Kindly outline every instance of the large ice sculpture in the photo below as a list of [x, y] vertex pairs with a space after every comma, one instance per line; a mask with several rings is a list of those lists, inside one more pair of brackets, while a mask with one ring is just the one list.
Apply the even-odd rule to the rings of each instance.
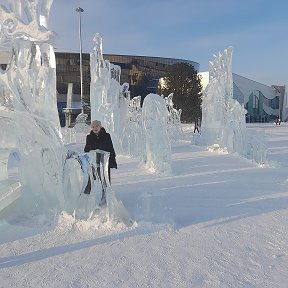
[[[124, 221], [124, 217], [129, 220], [128, 213], [121, 202], [108, 193], [107, 168], [107, 152], [100, 152], [101, 168], [95, 167], [96, 174], [94, 174], [92, 187], [94, 192], [89, 198], [89, 202], [82, 203], [77, 200], [77, 207], [71, 207], [71, 203], [77, 194], [83, 196], [89, 187], [89, 182], [94, 163], [98, 164], [97, 159], [91, 155], [69, 151], [63, 145], [57, 108], [56, 87], [56, 70], [55, 57], [52, 42], [54, 34], [47, 29], [47, 19], [52, 1], [14, 1], [10, 0], [11, 11], [1, 5], [0, 10], [1, 20], [0, 44], [11, 48], [12, 56], [6, 70], [0, 72], [0, 124], [1, 128], [0, 141], [0, 210], [5, 208], [18, 198], [17, 213], [48, 214], [56, 215], [64, 209], [84, 210], [87, 203], [91, 204], [91, 212], [97, 205], [97, 200], [93, 201], [99, 191], [106, 190], [108, 199], [108, 220]], [[8, 169], [8, 163], [12, 155], [17, 158], [19, 166], [19, 177], [14, 179], [9, 178]], [[27, 19], [23, 19], [22, 10], [27, 12]], [[98, 190], [94, 187], [98, 185]]]
[[[141, 100], [140, 96], [135, 97], [130, 101], [129, 84], [125, 82], [121, 87], [120, 80], [121, 70], [119, 66], [115, 65], [104, 59], [102, 49], [102, 38], [98, 32], [94, 38], [94, 47], [93, 51], [90, 55], [90, 65], [91, 77], [90, 92], [91, 114], [91, 119], [98, 119], [102, 121], [105, 128], [111, 135], [117, 153], [126, 154], [143, 157], [143, 147], [145, 147], [145, 140], [150, 139], [151, 135], [147, 138], [144, 134], [141, 118], [143, 111], [140, 106]], [[173, 95], [169, 95], [166, 99], [166, 108], [161, 112], [165, 113], [160, 117], [165, 117], [167, 121], [165, 128], [165, 134], [168, 131], [171, 140], [176, 140], [182, 137], [182, 129], [180, 119], [181, 112], [173, 108]], [[156, 118], [161, 116], [158, 112]], [[157, 138], [153, 140], [157, 143]], [[158, 125], [155, 121], [156, 127]]]
[[103, 117], [102, 113], [99, 110], [101, 106], [106, 105], [107, 112], [109, 109], [107, 102], [107, 96], [109, 77], [109, 68], [107, 68], [107, 64], [104, 60], [102, 50], [102, 38], [99, 33], [96, 33], [93, 39], [94, 43], [94, 48], [90, 56], [90, 67], [91, 75], [90, 92], [91, 120], [97, 119], [101, 121]]
[[144, 138], [145, 147], [144, 148], [144, 157], [145, 162], [149, 168], [157, 172], [167, 174], [171, 173], [171, 148], [167, 130], [168, 111], [167, 109], [165, 100], [160, 96], [156, 94], [148, 94], [145, 98], [143, 103], [142, 110], [142, 122]]
[[[9, 155], [16, 152], [20, 160], [19, 167], [19, 172], [22, 195], [22, 208], [30, 211], [34, 209], [38, 210], [43, 208], [58, 207], [63, 204], [62, 185], [62, 174], [57, 172], [62, 170], [63, 147], [61, 137], [56, 95], [56, 67], [54, 51], [52, 45], [54, 34], [47, 27], [47, 21], [52, 1], [9, 1], [11, 10], [1, 5], [0, 10], [1, 25], [0, 38], [0, 46], [11, 49], [12, 56], [5, 71], [0, 73], [0, 124], [1, 128], [0, 151], [2, 162], [0, 173], [0, 182], [5, 188], [0, 191], [6, 203], [2, 208], [13, 201], [13, 193], [7, 194], [7, 191], [13, 189], [7, 173]], [[16, 183], [18, 179], [13, 182]]]
[[129, 85], [127, 82], [120, 86], [120, 80], [121, 70], [120, 66], [112, 64], [107, 60], [104, 60], [102, 50], [102, 38], [99, 33], [96, 33], [94, 39], [94, 48], [90, 56], [90, 67], [91, 75], [90, 92], [91, 114], [91, 120], [97, 119], [101, 121], [106, 129], [111, 135], [115, 148], [117, 152], [121, 151], [121, 138], [124, 132], [126, 120], [128, 112], [128, 107], [130, 98], [129, 89]]
[[231, 153], [236, 152], [247, 157], [252, 159], [261, 164], [266, 162], [266, 151], [263, 136], [260, 132], [255, 131], [251, 132], [247, 130], [245, 120], [246, 110], [237, 100], [233, 99], [232, 57], [233, 51], [233, 47], [228, 48], [214, 56], [214, 60], [209, 62], [209, 82], [203, 94], [202, 112], [201, 135], [197, 137], [192, 141], [196, 144], [217, 145]]

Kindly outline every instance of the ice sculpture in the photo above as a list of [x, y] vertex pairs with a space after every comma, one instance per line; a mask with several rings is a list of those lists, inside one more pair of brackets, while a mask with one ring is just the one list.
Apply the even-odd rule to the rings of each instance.
[[[247, 157], [252, 159], [261, 164], [266, 162], [266, 152], [265, 145], [263, 141], [263, 135], [259, 132], [253, 131], [254, 137], [251, 136], [246, 127], [245, 118], [246, 111], [242, 105], [237, 100], [233, 99], [232, 57], [233, 52], [233, 48], [230, 46], [222, 52], [219, 52], [218, 55], [214, 55], [214, 60], [209, 62], [209, 82], [203, 94], [202, 112], [201, 135], [195, 138], [192, 142], [196, 144], [215, 145], [215, 144], [231, 153], [236, 152]], [[258, 153], [254, 153], [259, 147]]]
[[[135, 97], [130, 101], [129, 84], [125, 82], [121, 87], [120, 80], [121, 70], [119, 66], [111, 64], [109, 61], [105, 61], [103, 57], [102, 46], [102, 37], [97, 32], [93, 40], [95, 42], [93, 51], [90, 55], [90, 63], [91, 79], [90, 92], [91, 114], [91, 119], [98, 119], [102, 121], [105, 128], [111, 135], [115, 149], [119, 153], [143, 157], [143, 147], [145, 147], [145, 139], [151, 139], [151, 134], [148, 138], [144, 137], [144, 133], [141, 119], [143, 111], [140, 106], [141, 100], [141, 96]], [[167, 108], [162, 111], [164, 114], [160, 116], [160, 109], [155, 117], [165, 117], [167, 121], [164, 134], [168, 131], [171, 140], [179, 139], [182, 135], [182, 129], [180, 119], [181, 111], [173, 108], [173, 93], [166, 98]], [[157, 105], [161, 105], [156, 100]], [[155, 121], [155, 126], [159, 125]]]
[[[6, 204], [2, 208], [13, 201], [12, 183], [7, 174], [7, 167], [9, 155], [16, 152], [20, 160], [19, 167], [19, 173], [22, 195], [22, 209], [30, 211], [44, 208], [57, 207], [63, 205], [62, 184], [62, 174], [57, 172], [62, 170], [62, 161], [63, 149], [57, 108], [56, 89], [56, 67], [54, 51], [52, 45], [55, 34], [47, 29], [47, 21], [52, 1], [9, 1], [11, 10], [1, 4], [0, 9], [1, 26], [0, 37], [0, 43], [2, 47], [11, 48], [12, 56], [5, 71], [0, 73], [0, 123], [1, 127], [0, 150], [2, 161], [0, 176], [0, 184], [6, 188], [1, 190], [2, 199], [6, 199]], [[7, 191], [12, 192], [7, 195]]]
[[142, 115], [141, 100], [141, 96], [136, 96], [129, 101], [128, 112], [128, 117], [126, 122], [124, 126], [124, 132], [121, 138], [121, 149], [125, 154], [142, 157], [143, 153], [144, 145], [142, 122], [141, 119]]
[[121, 222], [128, 226], [129, 226], [133, 223], [128, 212], [121, 201], [119, 201], [111, 190], [108, 173], [109, 152], [98, 150], [93, 150], [88, 153], [78, 153], [74, 151], [67, 151], [66, 157], [64, 162], [63, 171], [64, 205], [63, 210], [73, 215], [75, 219], [79, 219], [88, 220], [97, 218], [102, 222], [110, 221], [117, 222]]
[[91, 116], [91, 120], [97, 119], [103, 121], [103, 115], [99, 110], [101, 106], [107, 104], [107, 94], [109, 78], [109, 71], [106, 66], [107, 64], [104, 60], [102, 50], [102, 38], [99, 33], [96, 33], [93, 39], [94, 43], [94, 48], [90, 56], [90, 69], [91, 73], [90, 94]]
[[288, 96], [287, 85], [285, 85], [284, 88], [284, 97], [282, 107], [281, 120], [287, 122], [288, 120]]
[[[75, 196], [84, 195], [87, 188], [93, 167], [93, 163], [97, 163], [93, 153], [85, 154], [68, 151], [63, 145], [57, 108], [56, 89], [56, 68], [54, 51], [52, 45], [54, 34], [47, 29], [47, 19], [52, 1], [21, 1], [10, 1], [11, 12], [6, 7], [0, 6], [1, 21], [0, 45], [10, 45], [12, 56], [6, 70], [0, 73], [0, 123], [1, 127], [0, 144], [0, 210], [4, 209], [20, 197], [16, 204], [18, 214], [43, 214], [56, 215], [64, 209], [70, 210], [74, 208], [78, 213], [80, 209], [87, 213], [86, 204], [91, 205], [90, 212], [97, 206], [96, 196], [104, 187], [107, 194], [108, 214], [110, 220], [124, 221], [123, 216], [129, 223], [128, 213], [121, 202], [110, 194], [106, 179], [107, 153], [100, 151], [104, 161], [100, 161], [99, 173], [93, 174], [93, 186], [90, 182], [94, 192], [89, 198], [89, 202], [77, 201], [77, 207], [72, 207], [72, 201], [75, 205]], [[14, 180], [9, 177], [7, 166], [11, 155], [17, 157], [19, 174]], [[29, 19], [23, 19], [22, 11], [26, 10]], [[98, 172], [98, 166], [94, 169]]]
[[145, 98], [143, 103], [142, 110], [142, 121], [145, 147], [144, 148], [144, 159], [147, 166], [154, 171], [162, 173], [167, 174], [171, 173], [171, 148], [169, 139], [167, 131], [167, 123], [168, 113], [165, 101], [162, 97], [156, 94], [148, 94]]
[[[146, 145], [145, 140], [147, 139], [144, 135], [142, 119], [142, 115], [143, 111], [141, 107], [141, 96], [136, 96], [130, 100], [129, 105], [128, 117], [123, 136], [121, 139], [121, 145], [127, 148], [122, 150], [131, 155], [146, 159], [146, 152], [145, 152], [143, 156], [143, 151], [146, 151], [145, 148]], [[167, 118], [167, 125], [165, 126], [165, 130], [168, 134], [169, 141], [176, 141], [183, 138], [182, 124], [180, 120], [181, 114], [181, 109], [178, 110], [174, 108], [173, 99], [173, 93], [166, 97], [165, 98], [166, 108], [161, 111], [165, 114], [162, 116]], [[154, 120], [156, 126], [158, 125], [156, 116]], [[156, 143], [159, 140], [155, 139]]]
[[180, 109], [178, 110], [174, 108], [173, 97], [173, 92], [166, 97], [165, 98], [166, 104], [168, 111], [168, 130], [169, 138], [173, 141], [179, 140], [179, 139], [183, 138], [183, 133], [181, 121], [181, 116], [182, 110]]
[[121, 148], [120, 140], [124, 132], [126, 120], [128, 112], [128, 106], [130, 98], [129, 92], [129, 84], [125, 83], [121, 86], [120, 83], [121, 68], [117, 65], [111, 64], [108, 60], [104, 61], [102, 50], [102, 38], [99, 33], [96, 33], [93, 40], [95, 44], [92, 53], [90, 53], [90, 67], [91, 75], [90, 92], [91, 114], [91, 120], [97, 119], [101, 121], [106, 129], [111, 135], [114, 144], [115, 150], [119, 152]]
[[82, 155], [72, 151], [68, 151], [66, 159], [65, 158], [63, 180], [64, 178], [65, 210], [69, 213], [73, 214], [78, 218], [87, 218], [91, 217], [95, 207], [99, 207], [102, 199], [102, 191], [105, 196], [105, 200], [109, 188], [108, 173], [107, 166], [108, 168], [108, 163], [109, 153], [105, 151], [96, 150]]

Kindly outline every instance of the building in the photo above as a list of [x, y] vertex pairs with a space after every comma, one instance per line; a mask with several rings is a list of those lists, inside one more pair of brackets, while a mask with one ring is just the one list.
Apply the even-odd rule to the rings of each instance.
[[[150, 93], [157, 93], [159, 79], [165, 76], [165, 73], [167, 66], [182, 62], [188, 63], [192, 65], [196, 71], [199, 71], [199, 63], [192, 61], [181, 59], [168, 58], [147, 56], [125, 55], [104, 54], [103, 56], [105, 60], [108, 60], [112, 63], [121, 67], [121, 83], [125, 82], [129, 83], [131, 94], [132, 97], [141, 95], [141, 91], [145, 96]], [[144, 83], [143, 88], [141, 83]]]
[[[57, 102], [60, 121], [61, 126], [65, 126], [65, 115], [63, 109], [67, 107], [67, 99], [69, 82], [73, 84], [70, 98], [71, 107], [69, 107], [70, 113], [65, 114], [70, 117], [69, 123], [74, 122], [77, 116], [81, 111], [81, 103], [80, 64], [80, 60], [79, 53], [55, 52], [56, 64], [56, 76], [57, 82], [56, 86], [57, 92]], [[82, 55], [83, 86], [83, 99], [89, 99], [90, 91], [90, 54], [84, 53]]]
[[[233, 98], [238, 100], [247, 109], [246, 122], [265, 122], [273, 120], [279, 117], [284, 121], [288, 121], [288, 100], [286, 86], [268, 86], [263, 84], [233, 73]], [[191, 64], [197, 72], [199, 69], [199, 63], [192, 61], [180, 59], [146, 56], [126, 55], [104, 54], [104, 59], [121, 67], [121, 76], [120, 81], [122, 85], [125, 82], [129, 83], [131, 97], [141, 95], [143, 97], [150, 93], [157, 93], [158, 83], [159, 79], [165, 76], [166, 67], [180, 62], [185, 62]], [[63, 110], [67, 105], [67, 96], [69, 83], [73, 84], [71, 96], [71, 109], [75, 119], [77, 115], [81, 112], [80, 85], [80, 60], [79, 53], [67, 52], [61, 52], [55, 51], [56, 65], [57, 89], [58, 109], [61, 126], [65, 126], [65, 118]], [[83, 81], [83, 96], [84, 102], [89, 101], [90, 89], [90, 54], [83, 52], [82, 57]], [[11, 56], [11, 52], [0, 51], [0, 68], [5, 69]], [[204, 89], [209, 82], [209, 72], [201, 72], [202, 80], [202, 84]]]
[[[180, 59], [146, 56], [125, 55], [103, 54], [104, 60], [108, 60], [112, 63], [121, 67], [121, 73], [120, 84], [128, 83], [131, 97], [142, 95], [143, 99], [148, 93], [157, 93], [159, 79], [165, 75], [166, 66], [181, 62], [191, 63], [196, 71], [199, 71], [199, 63], [192, 61]], [[80, 60], [79, 53], [63, 52], [55, 52], [56, 62], [57, 87], [58, 95], [58, 106], [61, 125], [65, 125], [65, 118], [63, 112], [63, 110], [66, 106], [68, 86], [69, 83], [73, 83], [72, 104], [72, 113], [75, 115], [72, 118], [72, 122], [80, 112]], [[90, 54], [84, 52], [82, 56], [83, 82], [83, 99], [89, 99], [90, 89]]]
[[[104, 60], [108, 60], [112, 63], [121, 67], [121, 74], [120, 83], [129, 83], [130, 95], [132, 97], [140, 95], [143, 97], [150, 93], [157, 93], [158, 83], [159, 79], [164, 76], [166, 67], [175, 63], [184, 62], [190, 63], [194, 67], [196, 71], [199, 71], [199, 63], [192, 61], [181, 59], [144, 56], [125, 55], [103, 54]], [[65, 125], [65, 117], [62, 109], [66, 107], [67, 100], [68, 84], [73, 83], [72, 101], [72, 106], [70, 110], [74, 116], [72, 118], [72, 122], [81, 111], [80, 94], [80, 60], [79, 53], [65, 52], [55, 52], [58, 100], [58, 106], [60, 121], [62, 126]], [[83, 99], [89, 102], [90, 88], [90, 54], [86, 53], [82, 53], [83, 85]]]
[[282, 118], [283, 107], [281, 103], [284, 97], [285, 86], [269, 86], [252, 80], [234, 73], [233, 74], [233, 98], [239, 101], [239, 103], [244, 104], [244, 106], [247, 111], [246, 118], [246, 122], [269, 122], [278, 118]]
[[[244, 105], [244, 106], [247, 111], [246, 118], [246, 122], [269, 122], [278, 118], [282, 119], [283, 121], [287, 121], [287, 116], [285, 100], [287, 96], [285, 90], [285, 86], [277, 86], [275, 85], [269, 86], [255, 81], [239, 75], [235, 73], [232, 73], [233, 81], [233, 99], [236, 99], [239, 103]], [[209, 72], [201, 72], [202, 82], [203, 90], [208, 85], [209, 81]]]

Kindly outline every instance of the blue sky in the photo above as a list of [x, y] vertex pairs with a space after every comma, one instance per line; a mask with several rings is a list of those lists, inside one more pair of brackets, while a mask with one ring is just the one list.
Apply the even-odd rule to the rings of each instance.
[[288, 1], [284, 0], [273, 1], [268, 0], [143, 0], [54, 0], [51, 10], [49, 22], [49, 27], [57, 33], [55, 48], [61, 50], [79, 51], [78, 24], [79, 14], [74, 10], [79, 6], [83, 8], [82, 19], [82, 38], [83, 52], [90, 52], [93, 47], [93, 38], [96, 32], [100, 33], [103, 39], [103, 53], [158, 56], [193, 60], [200, 64], [200, 71], [207, 71], [209, 61], [213, 59], [213, 54], [233, 45], [234, 52], [233, 59], [233, 72], [268, 85], [276, 84], [281, 85], [288, 84], [288, 59], [287, 55], [288, 47]]

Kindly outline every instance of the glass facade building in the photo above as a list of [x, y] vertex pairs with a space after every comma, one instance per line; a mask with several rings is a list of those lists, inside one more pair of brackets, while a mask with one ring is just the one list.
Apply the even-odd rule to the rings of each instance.
[[[279, 118], [288, 121], [288, 99], [286, 87], [277, 85], [269, 86], [263, 84], [233, 73], [233, 98], [238, 100], [247, 109], [246, 122], [264, 122]], [[104, 54], [104, 59], [108, 60], [112, 63], [121, 67], [121, 74], [120, 83], [129, 83], [130, 93], [131, 97], [142, 95], [146, 96], [150, 93], [157, 93], [159, 79], [165, 76], [167, 66], [183, 62], [191, 64], [198, 73], [200, 64], [189, 60], [159, 57], [130, 55]], [[78, 52], [61, 52], [55, 51], [56, 64], [57, 90], [57, 98], [59, 115], [62, 127], [65, 123], [65, 119], [63, 111], [67, 104], [68, 83], [73, 83], [72, 100], [72, 109], [75, 117], [81, 112], [80, 85], [80, 56]], [[83, 99], [90, 99], [90, 53], [82, 53], [83, 82]], [[0, 51], [0, 68], [5, 69], [11, 57], [11, 52], [7, 51]], [[204, 88], [209, 81], [207, 75], [202, 72], [202, 82]]]
[[[157, 93], [159, 79], [165, 76], [165, 71], [168, 66], [176, 63], [183, 62], [191, 64], [197, 72], [199, 69], [199, 63], [192, 61], [181, 59], [144, 56], [125, 55], [103, 54], [104, 60], [108, 60], [113, 64], [121, 67], [121, 71], [120, 84], [128, 83], [131, 97], [142, 95], [144, 97], [150, 93]], [[80, 102], [80, 58], [79, 53], [65, 52], [59, 52], [55, 51], [56, 65], [57, 88], [58, 96], [58, 107], [61, 125], [65, 125], [65, 118], [63, 114], [63, 108], [67, 100], [68, 83], [73, 83], [73, 94], [72, 98], [73, 108], [72, 122], [81, 111]], [[82, 56], [83, 82], [83, 99], [89, 99], [90, 91], [90, 54], [84, 52]]]
[[[285, 120], [283, 121], [288, 121], [288, 111], [287, 106], [284, 102], [285, 94], [285, 86], [277, 86], [275, 85], [269, 86], [255, 81], [239, 75], [235, 73], [232, 73], [233, 81], [233, 99], [236, 99], [247, 111], [246, 118], [246, 122], [250, 123], [259, 122], [267, 122], [272, 121], [279, 118]], [[209, 72], [202, 72], [198, 74], [200, 74], [202, 78], [202, 85], [204, 89], [209, 82]]]
[[147, 85], [145, 85], [148, 93], [157, 93], [158, 81], [159, 79], [165, 76], [166, 67], [180, 62], [185, 62], [191, 64], [198, 73], [199, 69], [199, 63], [192, 61], [181, 59], [166, 58], [158, 57], [144, 56], [126, 55], [122, 55], [104, 54], [104, 59], [108, 60], [112, 63], [121, 67], [121, 84], [125, 82], [129, 83], [131, 94], [131, 96], [139, 96], [134, 93], [135, 89], [135, 86], [139, 85], [139, 83], [145, 76]]
[[[181, 59], [166, 58], [145, 56], [120, 55], [108, 54], [103, 54], [104, 60], [108, 60], [112, 63], [121, 67], [121, 74], [120, 83], [123, 84], [124, 82], [129, 83], [132, 98], [133, 96], [139, 96], [133, 93], [134, 89], [144, 77], [146, 80], [146, 88], [150, 89], [154, 88], [154, 93], [156, 93], [155, 89], [158, 85], [158, 80], [165, 75], [165, 70], [167, 66], [181, 62], [191, 63], [196, 71], [199, 71], [199, 63], [192, 61]], [[67, 92], [68, 83], [73, 83], [73, 94], [80, 94], [80, 64], [79, 53], [59, 52], [55, 52], [56, 60], [57, 88], [58, 93], [62, 94], [66, 94]], [[83, 52], [82, 57], [84, 93], [89, 95], [90, 75], [90, 54]]]
[[[73, 93], [80, 95], [80, 62], [79, 53], [75, 53], [55, 52], [56, 64], [57, 89], [59, 94], [67, 94], [68, 83], [73, 83]], [[83, 78], [83, 83], [85, 84], [83, 94], [90, 94], [89, 88], [90, 82], [90, 54], [82, 54]]]

